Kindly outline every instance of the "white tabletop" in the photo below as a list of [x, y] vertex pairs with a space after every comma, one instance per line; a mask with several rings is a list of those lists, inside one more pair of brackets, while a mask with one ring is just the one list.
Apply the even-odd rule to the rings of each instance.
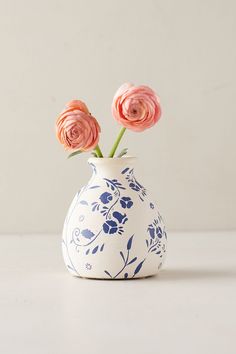
[[60, 250], [60, 236], [50, 235], [0, 235], [0, 279], [1, 283], [0, 302], [0, 354], [85, 354], [89, 353], [134, 354], [180, 354], [236, 354], [236, 232], [222, 233], [170, 233], [168, 256], [164, 270], [156, 277], [139, 280], [105, 281], [80, 279], [70, 275], [64, 267]]

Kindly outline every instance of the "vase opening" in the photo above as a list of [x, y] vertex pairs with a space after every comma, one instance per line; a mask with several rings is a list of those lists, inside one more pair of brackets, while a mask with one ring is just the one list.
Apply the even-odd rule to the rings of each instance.
[[118, 173], [122, 173], [126, 168], [132, 168], [137, 158], [130, 156], [126, 156], [128, 157], [116, 158], [89, 158], [88, 161], [89, 164], [92, 168], [94, 173], [97, 174], [110, 175], [110, 174], [114, 175]]

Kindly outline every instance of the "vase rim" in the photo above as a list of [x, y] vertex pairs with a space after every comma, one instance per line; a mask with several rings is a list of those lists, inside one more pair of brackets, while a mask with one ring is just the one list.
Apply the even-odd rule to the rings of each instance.
[[88, 163], [99, 164], [107, 163], [112, 164], [110, 163], [116, 164], [120, 164], [132, 162], [136, 160], [137, 158], [138, 157], [130, 156], [125, 156], [120, 158], [116, 157], [111, 158], [107, 157], [103, 158], [91, 157], [88, 159]]

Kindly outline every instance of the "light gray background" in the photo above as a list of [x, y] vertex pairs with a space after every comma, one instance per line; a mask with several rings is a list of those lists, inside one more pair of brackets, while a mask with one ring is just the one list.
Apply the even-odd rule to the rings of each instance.
[[60, 232], [67, 209], [75, 192], [86, 182], [90, 174], [85, 157], [66, 160], [66, 154], [54, 137], [54, 121], [68, 99], [77, 98], [85, 101], [102, 126], [101, 147], [107, 153], [118, 131], [118, 126], [111, 117], [110, 106], [115, 91], [125, 81], [152, 86], [160, 95], [164, 114], [159, 124], [143, 134], [128, 132], [121, 147], [129, 147], [129, 154], [139, 156], [137, 175], [141, 181], [155, 193], [168, 227], [173, 230], [232, 229], [236, 227], [235, 209], [236, 201], [235, 185], [236, 177], [235, 155], [236, 141], [235, 67], [236, 57], [235, 37], [236, 25], [235, 17], [236, 9], [235, 1], [219, 0], [192, 1], [110, 0], [89, 1], [29, 0], [0, 0], [0, 35], [1, 51], [0, 62], [1, 128], [0, 151], [1, 160], [0, 181], [0, 233], [19, 232]]

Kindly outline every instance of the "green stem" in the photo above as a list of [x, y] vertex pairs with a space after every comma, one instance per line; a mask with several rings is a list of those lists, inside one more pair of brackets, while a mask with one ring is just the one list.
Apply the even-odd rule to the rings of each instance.
[[109, 155], [109, 158], [113, 158], [119, 144], [125, 132], [126, 128], [124, 127], [122, 127], [112, 148]]
[[97, 145], [94, 150], [96, 152], [97, 156], [98, 157], [103, 158], [103, 155], [101, 150], [99, 146], [100, 145]]

